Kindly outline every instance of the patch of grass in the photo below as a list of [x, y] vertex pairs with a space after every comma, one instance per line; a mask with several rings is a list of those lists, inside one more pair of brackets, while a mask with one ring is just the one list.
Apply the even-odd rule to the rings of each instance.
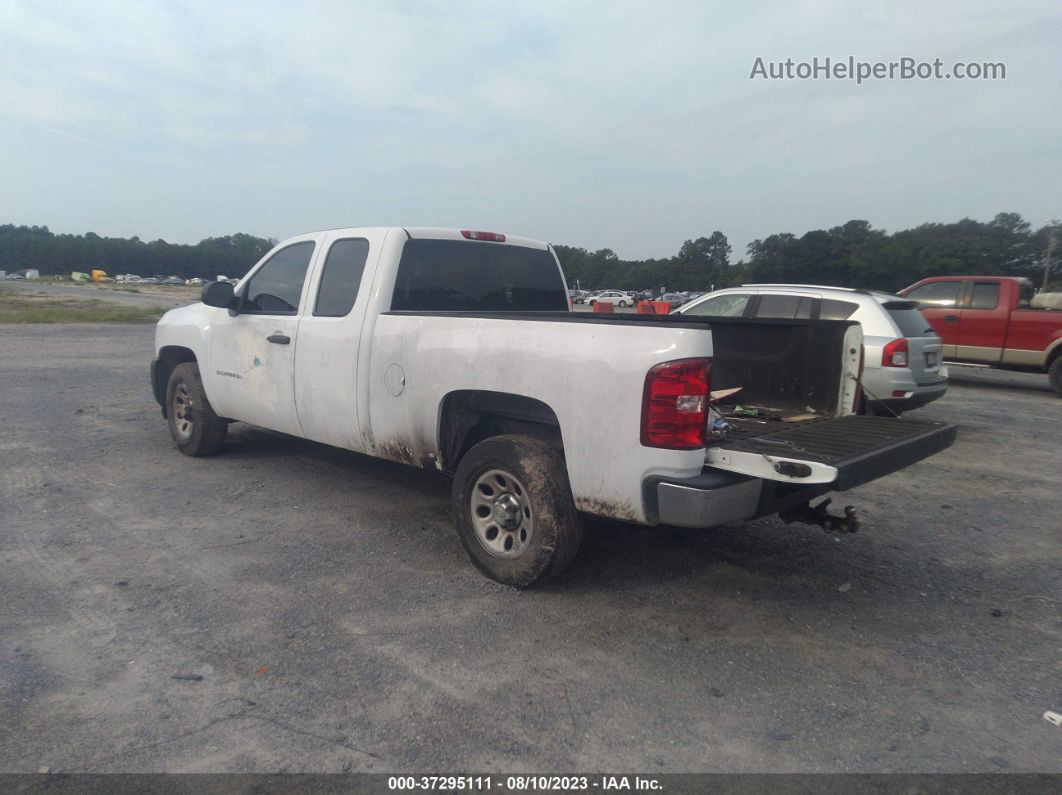
[[139, 307], [128, 307], [104, 302], [98, 299], [57, 299], [19, 292], [9, 285], [0, 285], [0, 323], [17, 323], [21, 324], [36, 323], [46, 324], [65, 323], [155, 323], [166, 310], [161, 308]]

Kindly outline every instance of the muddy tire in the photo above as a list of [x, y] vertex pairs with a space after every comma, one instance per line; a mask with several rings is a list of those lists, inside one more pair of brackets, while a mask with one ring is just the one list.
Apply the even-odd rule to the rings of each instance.
[[166, 395], [167, 421], [171, 436], [180, 452], [190, 456], [207, 456], [216, 453], [223, 445], [227, 431], [227, 422], [216, 415], [207, 398], [196, 362], [178, 364], [171, 373], [167, 386]]
[[1062, 398], [1062, 355], [1056, 356], [1048, 371], [1049, 383], [1058, 395]]
[[561, 573], [575, 557], [582, 539], [582, 525], [575, 508], [563, 456], [545, 441], [526, 435], [503, 435], [489, 438], [473, 446], [461, 460], [455, 474], [452, 492], [452, 510], [459, 537], [474, 565], [489, 578], [506, 585], [525, 587]]

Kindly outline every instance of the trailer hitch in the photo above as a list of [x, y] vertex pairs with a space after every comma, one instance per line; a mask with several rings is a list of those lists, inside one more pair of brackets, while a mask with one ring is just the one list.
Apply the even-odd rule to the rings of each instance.
[[828, 508], [831, 502], [831, 498], [827, 498], [812, 508], [810, 501], [778, 513], [779, 517], [787, 524], [795, 522], [821, 526], [827, 533], [849, 534], [858, 532], [859, 523], [854, 506], [845, 506], [843, 516], [837, 516], [829, 513]]

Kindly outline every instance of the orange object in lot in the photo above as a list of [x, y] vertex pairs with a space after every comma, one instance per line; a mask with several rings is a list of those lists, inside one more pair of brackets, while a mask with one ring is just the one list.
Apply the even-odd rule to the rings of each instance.
[[652, 301], [656, 314], [661, 314], [666, 315], [670, 313], [670, 303], [666, 301]]
[[610, 303], [600, 301], [593, 303], [593, 313], [614, 313], [614, 306]]
[[655, 314], [656, 312], [652, 302], [646, 301], [640, 301], [636, 307], [636, 314]]

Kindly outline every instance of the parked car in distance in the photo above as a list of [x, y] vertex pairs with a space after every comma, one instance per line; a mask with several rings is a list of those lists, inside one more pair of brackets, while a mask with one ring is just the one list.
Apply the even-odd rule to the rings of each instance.
[[890, 415], [920, 407], [944, 395], [948, 385], [948, 370], [944, 365], [941, 339], [914, 303], [897, 295], [865, 290], [809, 285], [759, 284], [730, 288], [713, 292], [691, 302], [678, 311], [683, 314], [764, 319], [846, 319], [858, 321], [863, 328], [865, 364], [862, 379], [867, 410], [873, 414]]
[[622, 308], [635, 305], [636, 301], [632, 297], [625, 292], [614, 290], [610, 290], [594, 295], [590, 296], [586, 299], [586, 303], [593, 305], [597, 303], [609, 303]]
[[900, 291], [900, 295], [916, 303], [942, 339], [944, 357], [962, 363], [973, 363], [1005, 369], [1029, 370], [1047, 373], [1052, 388], [1062, 397], [1062, 313], [1059, 309], [1033, 306], [1034, 286], [1028, 279], [1003, 276], [970, 276], [928, 277]]
[[665, 293], [659, 300], [669, 302], [670, 311], [674, 311], [688, 302], [689, 299], [682, 293]]
[[573, 304], [582, 304], [591, 293], [588, 291], [576, 289], [572, 289], [568, 291]]

